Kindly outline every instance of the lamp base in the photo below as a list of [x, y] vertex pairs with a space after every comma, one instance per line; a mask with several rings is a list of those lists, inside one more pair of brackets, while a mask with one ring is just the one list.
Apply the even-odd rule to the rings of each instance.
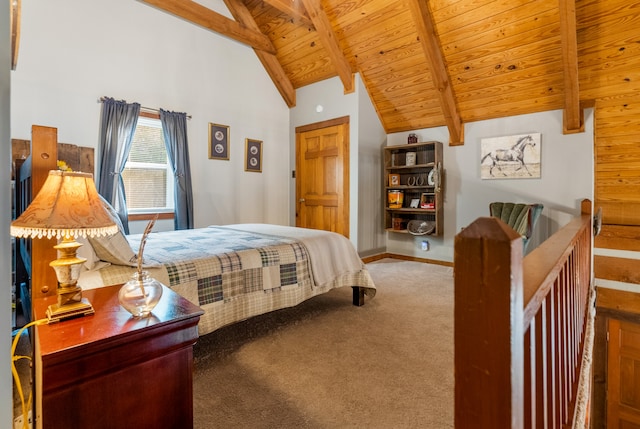
[[56, 303], [49, 306], [46, 312], [49, 323], [55, 323], [69, 318], [90, 315], [96, 313], [90, 303], [86, 298], [82, 298], [81, 301], [71, 302], [61, 305]]
[[66, 319], [93, 314], [95, 313], [92, 306], [86, 298], [82, 298], [82, 291], [81, 287], [77, 286], [77, 280], [79, 276], [81, 268], [86, 259], [77, 257], [76, 250], [82, 245], [76, 242], [71, 236], [65, 236], [61, 242], [54, 247], [58, 252], [59, 258], [50, 262], [50, 266], [55, 270], [58, 282], [57, 295], [57, 303], [49, 306], [46, 312], [49, 323], [59, 322]]

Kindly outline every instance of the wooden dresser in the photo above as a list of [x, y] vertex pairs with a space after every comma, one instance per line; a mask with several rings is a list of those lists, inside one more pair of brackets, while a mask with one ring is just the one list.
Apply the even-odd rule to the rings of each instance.
[[[193, 348], [198, 336], [197, 326], [202, 310], [168, 288], [164, 288], [161, 300], [149, 318], [136, 319], [120, 306], [117, 296], [120, 286], [111, 286], [83, 292], [83, 296], [89, 299], [96, 311], [93, 315], [35, 327], [35, 385], [36, 427], [49, 429], [62, 428], [190, 428], [193, 424], [193, 398], [192, 388]], [[46, 307], [57, 299], [53, 296], [34, 300], [33, 309], [35, 320], [45, 318]]]

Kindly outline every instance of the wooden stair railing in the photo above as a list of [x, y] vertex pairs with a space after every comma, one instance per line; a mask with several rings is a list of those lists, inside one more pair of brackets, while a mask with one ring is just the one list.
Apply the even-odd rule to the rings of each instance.
[[564, 428], [572, 426], [582, 363], [586, 327], [590, 319], [590, 304], [592, 300], [592, 218], [591, 201], [583, 200], [582, 213], [523, 259], [521, 237], [503, 222], [495, 218], [479, 218], [456, 236], [454, 252], [455, 306], [454, 312], [455, 372], [455, 428]]

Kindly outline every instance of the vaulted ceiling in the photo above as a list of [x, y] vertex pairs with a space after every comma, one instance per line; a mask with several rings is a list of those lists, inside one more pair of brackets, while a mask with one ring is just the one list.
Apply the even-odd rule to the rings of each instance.
[[582, 125], [582, 108], [596, 100], [621, 96], [638, 89], [640, 60], [640, 1], [622, 0], [224, 0], [235, 20], [229, 19], [191, 0], [141, 0], [155, 7], [252, 47], [288, 106], [295, 106], [295, 89], [333, 77], [340, 77], [346, 94], [354, 90], [354, 72], [359, 73], [387, 133], [447, 125], [453, 144], [463, 144], [463, 123], [540, 111], [564, 109], [564, 132], [580, 132]]

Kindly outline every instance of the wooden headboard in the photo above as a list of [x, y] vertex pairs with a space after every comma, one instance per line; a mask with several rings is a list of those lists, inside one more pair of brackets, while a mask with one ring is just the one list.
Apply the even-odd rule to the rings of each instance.
[[[70, 144], [58, 143], [57, 128], [37, 125], [32, 125], [32, 141], [22, 140], [12, 140], [14, 171], [16, 183], [15, 200], [16, 218], [26, 208], [45, 182], [50, 170], [57, 170], [57, 160], [64, 160], [73, 170], [93, 173], [94, 167], [94, 149]], [[16, 252], [25, 261], [22, 265], [24, 272], [16, 271], [16, 283], [28, 282], [31, 299], [47, 296], [54, 296], [57, 292], [57, 281], [54, 270], [49, 266], [49, 262], [57, 258], [56, 250], [52, 247], [56, 244], [56, 239], [24, 239], [16, 240]]]
[[[77, 171], [86, 172], [94, 174], [94, 148], [79, 146], [71, 144], [57, 142], [57, 156], [56, 160], [63, 160], [72, 170]], [[20, 167], [30, 155], [32, 143], [30, 140], [20, 139], [12, 139], [12, 178], [14, 178]], [[34, 126], [42, 128], [50, 128], [48, 127]]]

